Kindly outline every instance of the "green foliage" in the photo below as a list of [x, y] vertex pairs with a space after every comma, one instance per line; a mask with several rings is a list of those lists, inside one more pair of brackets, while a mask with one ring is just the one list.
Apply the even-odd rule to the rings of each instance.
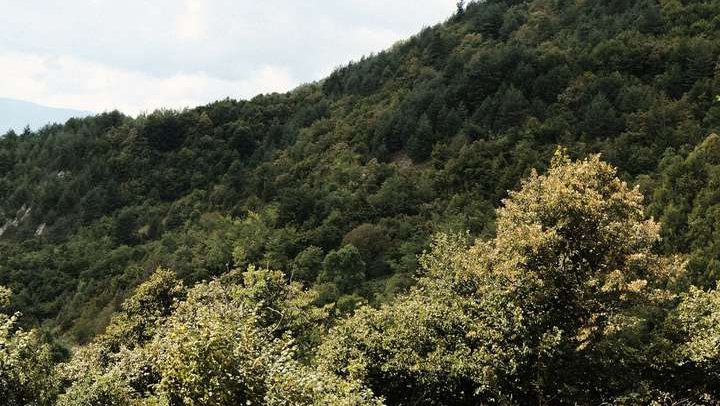
[[717, 290], [705, 291], [695, 288], [691, 288], [669, 320], [679, 323], [678, 333], [685, 336], [686, 341], [678, 350], [681, 356], [713, 372], [716, 378], [719, 371], [717, 362], [720, 361], [720, 350], [716, 345], [720, 336], [720, 324], [717, 319], [720, 315], [720, 295]]
[[391, 242], [387, 234], [387, 229], [381, 226], [365, 223], [356, 227], [345, 235], [341, 244], [347, 245], [351, 245], [357, 249], [367, 267], [368, 274], [375, 277], [380, 276], [386, 273], [386, 265], [384, 256], [384, 252], [387, 246]]
[[[720, 130], [718, 1], [527, 1], [493, 0], [459, 3], [456, 15], [384, 51], [338, 69], [321, 82], [241, 101], [227, 99], [184, 111], [159, 111], [135, 118], [112, 112], [0, 138], [0, 283], [16, 293], [0, 292], [0, 304], [24, 316], [3, 316], [2, 395], [12, 404], [51, 404], [58, 389], [60, 404], [200, 404], [204, 403], [353, 404], [378, 403], [371, 390], [389, 404], [564, 403], [672, 404], [718, 402], [715, 292], [720, 268], [718, 136]], [[75, 348], [71, 357], [53, 370], [53, 336]], [[580, 162], [552, 154], [558, 144], [566, 145], [569, 156], [590, 158]]]
[[[56, 388], [53, 373], [54, 362], [50, 346], [43, 342], [37, 330], [25, 331], [17, 326], [17, 321], [20, 316], [19, 312], [12, 315], [0, 313], [0, 397], [7, 406], [35, 405], [50, 405], [55, 394]], [[11, 293], [9, 289], [0, 286], [0, 309], [5, 308], [9, 305]]]
[[[388, 50], [338, 69], [322, 82], [301, 87], [289, 93], [264, 95], [245, 101], [224, 100], [184, 111], [161, 110], [134, 119], [113, 112], [0, 138], [0, 283], [17, 291], [15, 302], [28, 326], [43, 322], [72, 342], [84, 342], [103, 329], [124, 298], [159, 264], [173, 269], [188, 284], [219, 276], [234, 268], [252, 265], [281, 269], [310, 284], [322, 270], [307, 248], [318, 247], [325, 255], [343, 248], [347, 234], [367, 223], [383, 229], [382, 243], [372, 250], [356, 245], [365, 263], [365, 278], [354, 282], [352, 290], [375, 305], [394, 295], [384, 283], [411, 275], [418, 268], [415, 259], [436, 232], [470, 232], [474, 237], [494, 235], [494, 208], [531, 168], [546, 168], [556, 144], [566, 145], [573, 157], [601, 152], [627, 182], [643, 178], [653, 215], [668, 219], [667, 230], [684, 236], [680, 252], [692, 254], [689, 269], [707, 287], [715, 285], [717, 260], [711, 216], [714, 196], [707, 192], [694, 220], [688, 218], [700, 200], [674, 192], [669, 156], [682, 160], [710, 133], [719, 131], [717, 60], [720, 50], [714, 18], [720, 11], [714, 2], [551, 2], [537, 0], [468, 2], [444, 23], [429, 28]], [[672, 200], [654, 192], [668, 189]]]
[[683, 268], [679, 261], [654, 256], [650, 249], [658, 237], [658, 226], [651, 220], [644, 219], [641, 194], [615, 177], [615, 170], [595, 157], [574, 163], [558, 153], [547, 175], [532, 175], [517, 192], [513, 192], [498, 211], [497, 236], [491, 241], [479, 241], [467, 248], [459, 237], [440, 236], [422, 262], [425, 275], [406, 297], [379, 309], [365, 308], [337, 326], [319, 351], [320, 362], [327, 370], [362, 381], [392, 404], [470, 404], [500, 402], [577, 404], [623, 396], [651, 383], [643, 381], [652, 356], [648, 351], [653, 342], [651, 330], [673, 302], [675, 295], [670, 288], [682, 278]]
[[[330, 375], [304, 365], [297, 360], [298, 342], [304, 341], [303, 331], [317, 324], [326, 314], [320, 309], [308, 308], [312, 294], [287, 283], [280, 272], [251, 269], [244, 273], [228, 275], [224, 280], [198, 284], [185, 292], [167, 271], [159, 270], [123, 304], [124, 314], [114, 319], [107, 332], [97, 338], [95, 342], [77, 351], [69, 362], [59, 366], [61, 379], [67, 388], [57, 401], [61, 405], [172, 405], [176, 404], [193, 405], [282, 404], [305, 405], [314, 404], [367, 405], [380, 404], [369, 391], [355, 382]], [[127, 320], [134, 316], [153, 322], [149, 337], [126, 334], [136, 328]], [[115, 345], [118, 337], [123, 337], [122, 346]], [[181, 292], [185, 298], [176, 302], [176, 298]], [[138, 306], [147, 310], [137, 314]]]
[[718, 189], [720, 178], [720, 138], [712, 133], [685, 158], [670, 151], [663, 158], [659, 183], [654, 192], [654, 203], [650, 208], [651, 213], [656, 214], [665, 226], [663, 230], [663, 249], [667, 252], [681, 252], [690, 254], [688, 268], [694, 280], [706, 287], [712, 287], [720, 274], [720, 240], [717, 239], [718, 219], [717, 215], [720, 208], [720, 195]]
[[[616, 169], [595, 156], [574, 162], [558, 149], [545, 176], [534, 172], [498, 208], [495, 237], [468, 243], [469, 238], [438, 233], [430, 251], [421, 256], [421, 277], [408, 293], [378, 307], [369, 306], [355, 291], [363, 277], [353, 274], [365, 266], [359, 249], [349, 244], [325, 255], [316, 291], [289, 280], [283, 272], [253, 268], [229, 271], [220, 278], [186, 289], [173, 272], [159, 268], [125, 300], [104, 331], [89, 344], [76, 348], [69, 360], [56, 366], [48, 345], [41, 342], [36, 332], [26, 333], [14, 327], [17, 316], [4, 316], [0, 357], [0, 388], [10, 404], [109, 405], [175, 405], [296, 404], [377, 405], [381, 404], [458, 405], [485, 403], [532, 404], [642, 403], [665, 402], [713, 403], [720, 399], [718, 353], [720, 302], [717, 290], [686, 289], [685, 268], [680, 258], [659, 256], [652, 251], [659, 238], [659, 225], [644, 215], [643, 195], [616, 177]], [[366, 223], [345, 236], [371, 253], [380, 229]], [[322, 251], [315, 248], [305, 254], [314, 260], [297, 262], [318, 264]], [[334, 323], [330, 317], [333, 306], [343, 318]], [[8, 306], [9, 290], [1, 289], [3, 305]]]
[[316, 278], [322, 266], [322, 262], [325, 256], [322, 249], [316, 246], [309, 246], [298, 254], [293, 261], [293, 275], [299, 280], [307, 282], [313, 282]]
[[322, 270], [318, 276], [318, 282], [323, 283], [331, 282], [335, 284], [342, 293], [350, 292], [359, 287], [365, 277], [365, 271], [366, 265], [362, 258], [359, 251], [355, 246], [349, 244], [336, 251], [332, 251], [327, 254], [322, 264]]
[[434, 142], [434, 137], [433, 130], [427, 115], [423, 115], [418, 123], [417, 128], [409, 138], [407, 147], [408, 153], [414, 162], [421, 162], [429, 158]]
[[718, 347], [720, 340], [720, 292], [716, 289], [705, 291], [692, 287], [683, 296], [678, 306], [671, 312], [666, 320], [667, 351], [672, 363], [677, 366], [677, 374], [683, 385], [677, 385], [709, 403], [718, 401], [718, 393], [717, 389], [720, 384], [720, 355]]

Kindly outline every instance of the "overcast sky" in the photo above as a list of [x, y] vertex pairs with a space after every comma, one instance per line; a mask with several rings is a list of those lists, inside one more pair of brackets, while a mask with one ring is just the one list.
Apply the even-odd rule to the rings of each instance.
[[299, 84], [321, 79], [338, 66], [372, 52], [382, 50], [428, 26], [445, 20], [455, 10], [455, 0], [121, 0], [0, 0], [0, 97], [20, 99], [51, 106], [73, 108], [98, 112], [117, 108], [131, 114], [163, 107], [179, 108], [201, 104], [226, 97], [249, 98], [259, 93], [290, 90]]

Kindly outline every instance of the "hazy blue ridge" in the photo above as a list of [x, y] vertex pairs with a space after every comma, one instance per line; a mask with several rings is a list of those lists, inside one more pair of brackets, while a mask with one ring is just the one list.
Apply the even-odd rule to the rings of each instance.
[[0, 135], [11, 129], [18, 131], [22, 131], [27, 125], [32, 129], [38, 129], [49, 123], [63, 123], [70, 118], [75, 117], [83, 117], [94, 113], [85, 111], [44, 106], [30, 102], [5, 98], [0, 98]]

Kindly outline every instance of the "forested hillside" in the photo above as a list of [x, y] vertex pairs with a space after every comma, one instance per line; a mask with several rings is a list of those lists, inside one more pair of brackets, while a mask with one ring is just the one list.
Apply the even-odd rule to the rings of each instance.
[[0, 138], [0, 282], [6, 314], [23, 313], [0, 319], [0, 391], [13, 404], [317, 404], [555, 404], [720, 402], [720, 299], [715, 289], [720, 270], [720, 77], [720, 1], [490, 0], [459, 5], [456, 15], [385, 51], [338, 69], [327, 78], [283, 94], [260, 95], [250, 100], [224, 100], [185, 111], [159, 111], [133, 118], [112, 112]]

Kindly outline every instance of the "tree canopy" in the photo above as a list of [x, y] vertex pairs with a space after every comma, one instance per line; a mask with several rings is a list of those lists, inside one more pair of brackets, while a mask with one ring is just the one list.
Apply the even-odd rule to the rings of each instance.
[[181, 111], [161, 110], [134, 117], [109, 112], [31, 131], [0, 135], [0, 286], [0, 398], [11, 404], [236, 404], [241, 402], [315, 404], [557, 404], [718, 403], [717, 289], [720, 272], [719, 176], [720, 2], [708, 0], [574, 1], [558, 0], [460, 2], [453, 16], [387, 49], [338, 68], [326, 78], [282, 94], [262, 94], [250, 100], [227, 99]]

